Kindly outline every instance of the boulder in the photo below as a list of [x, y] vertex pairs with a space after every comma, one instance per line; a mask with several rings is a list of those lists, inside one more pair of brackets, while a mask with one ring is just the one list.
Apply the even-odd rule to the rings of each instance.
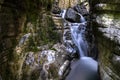
[[65, 15], [65, 19], [69, 21], [74, 23], [75, 22], [80, 23], [80, 15], [71, 8], [68, 8]]
[[73, 7], [74, 10], [83, 15], [88, 15], [88, 12], [85, 6], [86, 5], [77, 5]]

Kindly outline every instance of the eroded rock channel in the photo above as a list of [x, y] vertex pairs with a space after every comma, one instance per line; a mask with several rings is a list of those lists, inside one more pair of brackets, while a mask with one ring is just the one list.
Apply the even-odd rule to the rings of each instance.
[[[68, 58], [60, 68], [59, 72], [59, 76], [61, 76], [61, 79], [64, 80], [99, 80], [98, 69], [97, 56], [98, 54], [97, 49], [94, 42], [94, 36], [91, 32], [90, 34], [89, 20], [85, 19], [84, 15], [85, 16], [89, 17], [89, 13], [85, 7], [85, 5], [84, 4], [78, 5], [77, 5], [71, 8], [65, 9], [67, 10], [62, 10], [61, 14], [60, 14], [63, 19], [64, 29], [63, 38], [63, 42], [66, 47], [67, 55], [68, 57], [69, 55], [69, 60]], [[92, 50], [95, 49], [97, 50]]]
[[0, 3], [0, 80], [120, 80], [120, 68], [119, 70], [120, 64], [120, 16], [119, 12], [120, 12], [119, 6], [120, 2], [119, 0], [32, 0], [1, 0]]

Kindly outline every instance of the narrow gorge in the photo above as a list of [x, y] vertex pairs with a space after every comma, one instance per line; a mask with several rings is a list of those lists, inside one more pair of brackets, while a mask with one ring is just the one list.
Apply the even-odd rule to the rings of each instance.
[[0, 0], [0, 80], [120, 80], [120, 34], [120, 12], [119, 8], [120, 2], [119, 0], [32, 0], [23, 0], [25, 1], [19, 0]]

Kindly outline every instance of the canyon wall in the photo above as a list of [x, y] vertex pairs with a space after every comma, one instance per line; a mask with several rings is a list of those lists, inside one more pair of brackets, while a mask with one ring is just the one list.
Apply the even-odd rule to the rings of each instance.
[[119, 80], [120, 78], [120, 68], [119, 70], [120, 64], [120, 1], [118, 0], [92, 0], [90, 1], [91, 7], [91, 11], [92, 17], [91, 17], [93, 21], [92, 24], [93, 29], [96, 40], [96, 43], [98, 43], [99, 53], [99, 64], [101, 79], [104, 80]]

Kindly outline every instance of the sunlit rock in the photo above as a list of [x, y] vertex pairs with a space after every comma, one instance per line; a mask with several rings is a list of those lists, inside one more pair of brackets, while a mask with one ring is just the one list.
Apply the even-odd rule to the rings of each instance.
[[120, 30], [119, 25], [120, 27], [120, 23], [119, 18], [120, 20], [119, 16], [118, 19], [116, 15], [115, 18], [116, 16], [115, 20], [113, 15], [112, 17], [112, 13], [111, 15], [109, 14], [110, 15], [106, 14], [101, 15], [97, 16], [96, 21], [101, 25], [105, 27], [100, 27], [99, 30], [104, 33], [103, 35], [111, 39], [112, 40], [113, 40], [118, 43], [120, 43], [120, 36], [119, 33], [120, 35]]
[[110, 27], [106, 28], [100, 28], [98, 29], [104, 33], [104, 37], [105, 36], [111, 39], [111, 40], [115, 40], [113, 41], [120, 43], [120, 37], [119, 33], [120, 35], [120, 30], [116, 28], [113, 28]]

